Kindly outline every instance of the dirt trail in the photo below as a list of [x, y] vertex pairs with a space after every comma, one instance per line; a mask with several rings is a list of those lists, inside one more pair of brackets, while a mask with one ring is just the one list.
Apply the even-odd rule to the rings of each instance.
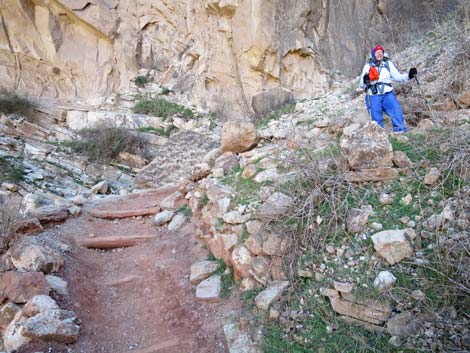
[[[195, 240], [193, 227], [189, 224], [175, 234], [155, 227], [152, 223], [152, 216], [135, 217], [112, 220], [94, 218], [85, 212], [80, 218], [71, 219], [57, 227], [57, 235], [72, 248], [65, 258], [65, 266], [60, 274], [69, 284], [69, 298], [56, 297], [61, 307], [75, 311], [81, 323], [81, 333], [77, 342], [69, 347], [60, 346], [48, 347], [50, 352], [92, 353], [96, 352], [115, 353], [129, 352], [142, 353], [217, 353], [227, 352], [223, 331], [224, 317], [236, 311], [239, 306], [235, 298], [216, 304], [202, 304], [195, 301], [195, 288], [189, 282], [189, 270], [192, 263], [206, 258], [207, 254]], [[127, 248], [103, 251], [82, 248], [76, 244], [79, 237], [89, 237], [90, 233], [96, 236], [157, 235], [155, 239]], [[103, 204], [97, 208], [119, 211], [154, 205], [166, 196], [165, 192], [148, 194], [142, 198], [116, 198], [113, 203]], [[35, 352], [46, 347], [38, 345], [22, 352]]]

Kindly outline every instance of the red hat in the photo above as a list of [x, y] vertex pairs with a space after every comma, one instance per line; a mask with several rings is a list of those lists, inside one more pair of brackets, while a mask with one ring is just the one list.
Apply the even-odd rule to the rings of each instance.
[[385, 52], [384, 47], [380, 46], [382, 45], [378, 45], [374, 47], [374, 55], [376, 51], [381, 50], [383, 52]]

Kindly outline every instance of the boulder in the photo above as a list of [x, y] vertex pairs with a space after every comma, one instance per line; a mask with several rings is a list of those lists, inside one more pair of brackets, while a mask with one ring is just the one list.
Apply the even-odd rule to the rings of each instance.
[[44, 275], [42, 272], [24, 272], [8, 271], [0, 274], [0, 298], [4, 299], [6, 298], [15, 303], [25, 303], [34, 296], [43, 294], [48, 295], [50, 288]]
[[211, 172], [211, 168], [208, 163], [199, 163], [194, 166], [194, 167], [191, 172], [191, 174], [190, 179], [195, 182], [196, 182], [208, 176]]
[[220, 265], [218, 261], [202, 261], [195, 263], [191, 266], [190, 273], [190, 284], [198, 284], [209, 277], [215, 272], [217, 271]]
[[436, 183], [439, 179], [441, 177], [441, 173], [440, 172], [437, 168], [433, 167], [434, 168], [431, 168], [425, 176], [424, 179], [424, 184], [428, 185], [432, 185]]
[[161, 226], [169, 222], [170, 222], [174, 215], [174, 212], [170, 210], [165, 210], [159, 213], [154, 216], [154, 224], [157, 226]]
[[0, 330], [4, 332], [5, 329], [15, 317], [16, 313], [20, 311], [20, 307], [16, 305], [17, 304], [10, 302], [5, 303], [0, 309]]
[[29, 217], [20, 220], [15, 223], [15, 232], [18, 234], [31, 235], [42, 232], [43, 231], [43, 227], [40, 222], [38, 218], [33, 217]]
[[355, 318], [359, 320], [377, 325], [381, 325], [391, 316], [391, 307], [385, 303], [379, 303], [378, 301], [370, 300], [362, 302], [357, 302], [349, 300], [345, 298], [329, 297], [333, 310], [340, 314]]
[[39, 340], [48, 342], [53, 341], [63, 343], [73, 343], [78, 338], [80, 327], [73, 322], [76, 320], [76, 316], [74, 312], [66, 310], [53, 309], [44, 311], [28, 319], [25, 324], [24, 335], [34, 340]]
[[347, 230], [351, 233], [356, 234], [354, 233], [359, 233], [363, 231], [365, 226], [368, 222], [368, 218], [372, 211], [372, 206], [367, 206], [360, 209], [355, 209], [353, 208], [348, 210], [347, 219]]
[[243, 215], [238, 211], [235, 210], [227, 213], [223, 215], [223, 219], [225, 223], [232, 224], [241, 224], [246, 222], [250, 219], [251, 215], [249, 214], [243, 214]]
[[49, 275], [45, 275], [46, 279], [51, 289], [52, 290], [63, 296], [68, 295], [68, 285], [66, 281], [61, 278], [57, 276]]
[[44, 223], [51, 222], [57, 222], [62, 221], [68, 218], [68, 212], [66, 207], [56, 206], [43, 206], [35, 209], [31, 211], [32, 216], [36, 217], [39, 221]]
[[105, 180], [102, 181], [96, 184], [92, 187], [90, 191], [90, 195], [104, 194], [108, 193], [109, 187], [109, 183]]
[[222, 288], [221, 275], [215, 275], [199, 283], [196, 289], [196, 299], [200, 301], [211, 302], [216, 302], [220, 301], [220, 296]]
[[270, 195], [266, 201], [260, 208], [259, 213], [260, 211], [260, 216], [268, 218], [272, 217], [276, 217], [280, 215], [284, 215], [285, 213], [289, 211], [293, 204], [294, 200], [289, 196], [279, 192], [275, 192]]
[[238, 242], [238, 238], [236, 234], [232, 233], [216, 233], [213, 238], [209, 240], [208, 245], [212, 254], [218, 259], [223, 259], [226, 264], [230, 263], [231, 252]]
[[393, 287], [397, 279], [391, 272], [387, 271], [381, 271], [377, 276], [374, 281], [374, 287], [381, 291], [385, 291]]
[[239, 153], [247, 151], [256, 146], [258, 139], [256, 126], [253, 123], [245, 121], [232, 121], [224, 123], [222, 128], [221, 149], [223, 153], [228, 152]]
[[406, 230], [387, 230], [374, 234], [372, 237], [373, 244], [375, 249], [380, 257], [384, 259], [390, 264], [392, 265], [399, 262], [405, 258], [411, 257], [413, 254], [413, 249], [411, 243], [410, 237]]
[[262, 351], [255, 342], [253, 342], [252, 336], [251, 332], [247, 332], [246, 330], [243, 330], [239, 320], [233, 317], [232, 317], [224, 324], [223, 328], [228, 349], [228, 353], [261, 353]]
[[275, 301], [279, 299], [284, 291], [289, 285], [289, 281], [273, 281], [268, 287], [257, 295], [255, 299], [255, 303], [258, 308], [264, 310], [268, 310], [270, 305]]
[[79, 332], [79, 326], [74, 323], [76, 316], [72, 311], [61, 310], [53, 299], [45, 295], [39, 295], [32, 298], [26, 304], [21, 311], [17, 312], [14, 318], [6, 328], [3, 337], [5, 345], [5, 349], [9, 352], [14, 351], [32, 341], [42, 341], [46, 342], [53, 341], [63, 343], [72, 343], [78, 338]]
[[121, 162], [127, 166], [134, 168], [140, 169], [141, 168], [148, 164], [149, 162], [148, 160], [140, 156], [126, 152], [120, 152], [118, 156], [120, 162]]
[[264, 239], [262, 246], [262, 250], [263, 254], [273, 256], [281, 256], [285, 254], [288, 250], [289, 242], [287, 238], [281, 235], [276, 233], [269, 232], [265, 234]]
[[225, 172], [223, 173], [226, 174], [231, 173], [234, 168], [239, 166], [239, 157], [234, 153], [229, 151], [224, 153], [219, 157], [215, 160], [214, 169], [221, 169]]
[[401, 151], [394, 151], [393, 154], [393, 164], [399, 168], [410, 168], [412, 165], [412, 163], [405, 152]]
[[386, 325], [387, 331], [391, 336], [406, 337], [414, 336], [418, 331], [420, 325], [420, 321], [415, 316], [408, 312], [400, 313], [392, 317], [388, 320]]
[[253, 257], [249, 250], [244, 246], [240, 245], [236, 246], [231, 255], [231, 263], [233, 267], [235, 279], [239, 279], [244, 278], [249, 276], [249, 270], [251, 266], [252, 260], [253, 262]]
[[255, 112], [258, 116], [263, 116], [275, 110], [280, 108], [284, 105], [290, 104], [295, 102], [294, 98], [293, 93], [281, 87], [277, 87], [265, 91], [256, 95], [252, 97], [252, 107]]
[[349, 135], [343, 135], [340, 144], [342, 154], [346, 159], [350, 168], [354, 170], [385, 168], [392, 166], [393, 154], [393, 149], [388, 137], [387, 132], [374, 122], [368, 122], [364, 127], [355, 130]]
[[178, 214], [174, 216], [171, 221], [168, 225], [168, 230], [173, 231], [177, 230], [182, 227], [184, 223], [185, 223], [187, 218], [184, 215]]
[[17, 270], [30, 272], [41, 271], [46, 273], [58, 271], [63, 265], [64, 261], [62, 257], [58, 252], [40, 244], [36, 238], [32, 237], [25, 237], [13, 245], [9, 252], [11, 260]]

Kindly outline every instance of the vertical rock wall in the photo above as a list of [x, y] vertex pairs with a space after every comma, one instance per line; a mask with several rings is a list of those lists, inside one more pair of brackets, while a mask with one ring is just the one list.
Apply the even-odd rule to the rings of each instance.
[[[227, 116], [249, 116], [253, 114], [252, 98], [276, 88], [282, 87], [292, 92], [296, 98], [305, 98], [322, 92], [328, 85], [329, 73], [337, 71], [349, 76], [359, 71], [367, 48], [379, 40], [391, 38], [387, 31], [393, 19], [407, 17], [404, 13], [410, 6], [406, 1], [376, 0], [183, 0], [159, 1], [143, 0], [1, 0], [0, 9], [0, 89], [40, 96], [60, 98], [79, 98], [95, 102], [113, 92], [127, 88], [140, 69], [148, 69], [155, 82], [186, 94], [189, 100], [199, 107], [221, 112]], [[420, 15], [431, 10], [433, 4], [450, 2], [419, 0], [412, 5], [420, 7]], [[406, 21], [401, 20], [400, 27], [407, 28]]]

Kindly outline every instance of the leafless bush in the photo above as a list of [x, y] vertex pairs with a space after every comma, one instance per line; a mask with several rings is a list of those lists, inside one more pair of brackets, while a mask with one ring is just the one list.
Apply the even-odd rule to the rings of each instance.
[[266, 228], [271, 229], [288, 237], [290, 246], [289, 253], [285, 258], [290, 275], [294, 275], [298, 261], [307, 249], [312, 252], [317, 252], [325, 247], [326, 243], [332, 242], [344, 232], [347, 212], [350, 207], [351, 198], [359, 198], [358, 191], [360, 187], [347, 181], [341, 170], [341, 160], [336, 146], [321, 153], [315, 153], [306, 148], [299, 150], [297, 156], [283, 162], [287, 169], [297, 171], [296, 180], [280, 185], [280, 192], [290, 195], [295, 201], [291, 209], [280, 218], [266, 221]]
[[19, 218], [19, 205], [10, 197], [4, 195], [0, 195], [0, 252], [3, 252], [7, 250], [9, 246], [15, 235], [15, 225]]

